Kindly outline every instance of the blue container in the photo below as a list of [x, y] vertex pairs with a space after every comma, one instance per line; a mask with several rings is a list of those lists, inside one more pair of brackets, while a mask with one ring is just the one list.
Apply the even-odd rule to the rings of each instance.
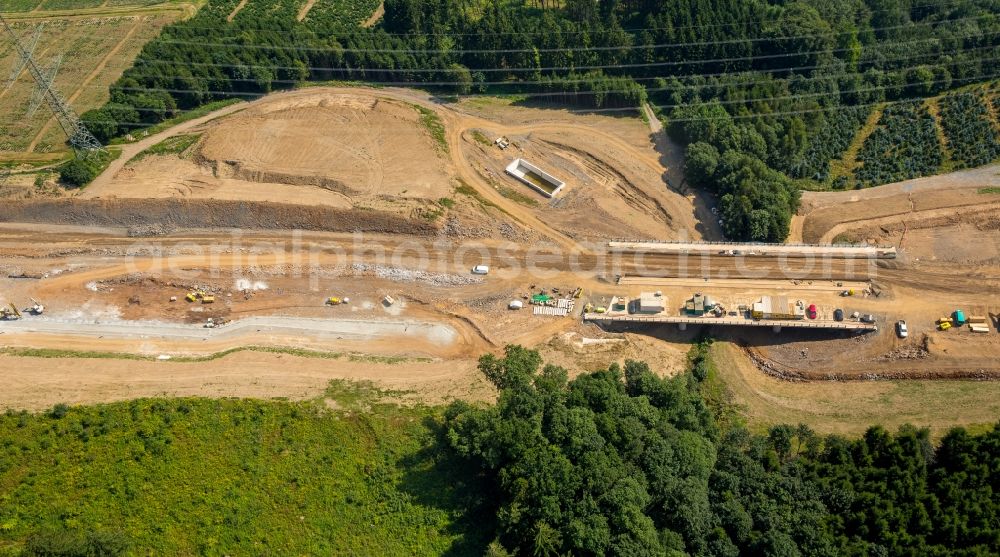
[[955, 310], [954, 315], [954, 321], [956, 325], [964, 325], [966, 321], [966, 317], [963, 311], [959, 309], [960, 310]]

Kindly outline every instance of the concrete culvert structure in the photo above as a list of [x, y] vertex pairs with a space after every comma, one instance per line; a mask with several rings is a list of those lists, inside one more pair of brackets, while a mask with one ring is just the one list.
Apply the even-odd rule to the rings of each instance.
[[530, 163], [522, 159], [515, 159], [511, 164], [506, 167], [506, 172], [520, 181], [531, 187], [547, 197], [554, 198], [563, 188], [566, 184]]

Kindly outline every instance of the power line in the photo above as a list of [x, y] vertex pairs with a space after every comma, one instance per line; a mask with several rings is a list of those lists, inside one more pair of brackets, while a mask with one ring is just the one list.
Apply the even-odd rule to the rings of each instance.
[[[809, 98], [827, 95], [835, 95], [839, 97], [841, 94], [880, 91], [897, 87], [895, 84], [886, 86], [838, 91], [834, 93], [815, 93], [753, 99], [743, 99], [722, 101], [715, 99], [703, 101], [707, 103], [714, 103], [722, 105], [757, 104], [780, 100], [788, 100]], [[768, 117], [780, 114], [798, 114], [816, 112], [824, 112], [847, 108], [870, 106], [886, 103], [908, 102], [920, 99], [925, 100], [932, 97], [923, 97], [919, 96], [908, 99], [902, 99], [895, 101], [882, 101], [866, 104], [858, 104], [846, 106], [832, 106], [798, 111], [750, 114], [751, 115], [730, 115], [729, 117], [673, 119], [670, 121], [693, 121], [738, 118]], [[619, 112], [642, 109], [641, 105], [635, 106], [608, 108], [600, 108], [576, 110], [568, 109], [568, 113]], [[562, 92], [546, 94], [531, 94], [532, 98], [543, 96], [587, 96], [603, 93], [609, 93], [615, 91], [599, 91], [595, 92]], [[981, 74], [956, 80], [960, 82], [982, 80], [1000, 77], [1000, 74]], [[118, 124], [136, 128], [147, 127], [152, 124], [141, 122], [127, 122], [123, 121]], [[678, 108], [691, 105], [690, 103], [664, 105], [650, 105], [660, 109]], [[159, 110], [135, 108], [136, 112], [160, 112]], [[925, 83], [944, 83], [950, 80], [937, 80]], [[261, 98], [267, 95], [253, 93], [252, 97]], [[950, 94], [973, 94], [960, 92]]]
[[[478, 49], [472, 50], [450, 49], [385, 49], [320, 47], [281, 45], [272, 45], [252, 43], [202, 42], [161, 38], [156, 41], [160, 44], [169, 44], [221, 48], [234, 47], [242, 49], [269, 50], [304, 52], [353, 52], [390, 54], [394, 53], [407, 54], [459, 54], [526, 53], [573, 52], [628, 50], [642, 50], [668, 48], [683, 48], [695, 46], [707, 46], [729, 44], [740, 44], [779, 40], [795, 40], [807, 38], [830, 37], [848, 34], [852, 32], [838, 32], [840, 33], [805, 35], [781, 38], [777, 37], [768, 37], [685, 43], [671, 43], [647, 45], [597, 46], [583, 48], [573, 47], [546, 49], [529, 48], [525, 49]], [[876, 28], [872, 31], [911, 28], [920, 25], [936, 25], [981, 19], [987, 16], [971, 16], [923, 24], [915, 24]], [[172, 29], [168, 28], [163, 34], [168, 35]], [[924, 40], [940, 40], [934, 38]], [[844, 51], [853, 49], [840, 49]]]
[[[896, 87], [907, 87], [911, 84], [901, 86], [894, 84], [864, 89], [839, 89], [835, 91], [828, 91], [809, 93], [802, 93], [780, 97], [772, 97], [760, 99], [744, 99], [724, 102], [721, 104], [734, 104], [806, 97], [816, 97], [840, 95], [852, 93], [890, 89]], [[179, 89], [132, 87], [120, 87], [115, 90], [139, 92], [154, 91], [183, 94], [188, 93], [199, 93], [215, 95], [227, 95], [251, 97], [261, 97], [267, 93], [247, 92], [203, 91], [192, 89]], [[614, 89], [612, 90], [580, 91], [554, 91], [520, 92], [533, 97], [584, 96], [619, 93], [629, 93], [633, 89]], [[997, 76], [991, 75], [979, 75], [965, 78], [955, 78], [941, 79], [925, 83], [945, 83], [957, 81], [979, 80]], [[654, 92], [673, 91], [684, 87], [668, 87], [644, 88], [645, 92]], [[273, 83], [291, 85], [303, 83], [301, 80], [275, 80], [269, 82]], [[702, 85], [697, 88], [718, 87], [725, 87], [729, 85], [743, 86], [748, 84], [739, 82], [734, 84]], [[489, 93], [460, 95], [464, 97], [492, 97], [498, 95]], [[233, 78], [229, 81], [248, 82], [257, 82], [252, 78]], [[998, 61], [1000, 57], [978, 59], [983, 62]], [[842, 74], [846, 75], [865, 75], [860, 73]], [[525, 82], [513, 82], [512, 85], [519, 85]], [[545, 82], [529, 82], [537, 84], [545, 84]], [[760, 83], [776, 83], [772, 81]], [[919, 68], [919, 65], [909, 69]], [[406, 85], [415, 85], [411, 83]]]
[[[182, 63], [160, 60], [138, 58], [134, 61], [144, 64], [176, 65], [239, 69], [265, 69], [283, 71], [297, 71], [304, 70], [312, 72], [345, 73], [379, 73], [381, 68], [331, 67], [307, 66], [302, 67], [243, 64], [229, 64], [210, 62], [186, 62]], [[660, 79], [667, 77], [682, 79], [705, 78], [735, 75], [783, 73], [825, 68], [830, 66], [827, 64], [807, 66], [798, 66], [730, 72], [641, 77], [625, 76], [634, 81], [644, 81]], [[377, 81], [382, 86], [449, 86], [462, 85], [467, 82], [443, 81], [399, 81], [395, 82]], [[474, 82], [478, 85], [497, 85], [548, 84], [549, 81], [532, 80]], [[895, 62], [939, 55], [935, 53], [922, 53], [904, 57], [882, 59], [878, 62]], [[211, 77], [204, 77], [155, 74], [155, 77], [163, 77], [171, 79], [184, 79], [211, 80]], [[1000, 48], [1000, 44], [959, 50], [964, 53]], [[848, 72], [840, 74], [827, 74], [819, 77], [824, 78], [853, 75], [863, 75], [863, 72]], [[560, 79], [558, 83], [584, 83], [592, 81], [592, 79]], [[772, 81], [740, 82], [740, 84], [771, 83]], [[297, 82], [300, 80], [271, 80], [271, 82]], [[919, 66], [893, 69], [897, 71], [913, 69]], [[696, 87], [713, 87], [719, 84], [704, 84]], [[243, 81], [256, 81], [251, 78]], [[900, 45], [910, 43], [894, 43]], [[136, 66], [141, 69], [146, 66]]]
[[24, 61], [24, 67], [27, 69], [41, 91], [42, 96], [52, 111], [60, 126], [67, 135], [70, 145], [81, 154], [88, 156], [96, 152], [103, 151], [102, 145], [87, 129], [80, 121], [79, 117], [54, 87], [51, 80], [52, 75], [46, 75], [36, 64], [31, 53], [21, 44], [20, 39], [2, 16], [0, 16], [0, 24], [12, 38], [19, 57]]
[[[536, 36], [556, 34], [565, 35], [580, 35], [594, 32], [586, 28], [586, 30], [566, 31], [560, 30], [553, 32], [546, 31], [530, 32], [520, 32], [516, 31], [506, 32], [466, 33], [426, 33], [422, 32], [402, 33], [391, 33], [383, 31], [382, 35], [398, 37], [441, 37], [488, 36], [504, 36], [513, 35]], [[733, 27], [750, 27], [761, 28], [767, 24], [776, 22], [779, 20], [764, 20], [758, 21], [748, 20], [739, 22], [680, 26], [668, 28], [672, 30], [700, 30]], [[950, 1], [912, 6], [907, 10], [908, 14], [919, 9], [930, 8], [953, 7], [959, 4], [964, 0], [950, 0]], [[635, 33], [647, 31], [667, 31], [666, 27], [646, 27], [644, 28], [621, 28], [625, 33]], [[214, 30], [218, 31], [219, 27], [193, 26], [186, 22], [173, 28]], [[271, 29], [262, 27], [250, 27], [228, 23], [237, 30], [252, 30], [267, 31]], [[897, 8], [872, 9], [867, 7], [867, 13], [875, 14], [885, 12], [895, 12]], [[322, 8], [322, 4], [313, 8], [309, 14], [316, 13], [317, 8]], [[912, 25], [921, 25], [925, 22], [911, 22]], [[308, 23], [308, 18], [302, 23]]]
[[[686, 66], [735, 62], [751, 62], [763, 60], [770, 60], [800, 56], [828, 54], [854, 51], [849, 47], [844, 48], [776, 54], [693, 60], [600, 65], [538, 67], [534, 68], [521, 67], [513, 68], [467, 68], [472, 72], [492, 73], [497, 72], [511, 73], [516, 72], [568, 71], [621, 68], [642, 68]], [[436, 68], [379, 68], [367, 70], [385, 73], [423, 73], [453, 71], [453, 68], [443, 67]], [[928, 38], [915, 41], [895, 44], [915, 44], [939, 41], [939, 38]], [[179, 60], [178, 64], [184, 65], [187, 63]], [[199, 46], [199, 43], [189, 43], [193, 46]], [[207, 43], [200, 46], [212, 46]], [[350, 70], [348, 66], [343, 70]]]

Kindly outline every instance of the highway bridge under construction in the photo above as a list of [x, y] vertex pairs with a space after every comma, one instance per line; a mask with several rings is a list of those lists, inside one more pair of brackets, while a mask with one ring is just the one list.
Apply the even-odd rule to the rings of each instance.
[[649, 253], [773, 257], [817, 257], [895, 259], [898, 251], [892, 246], [826, 245], [800, 244], [777, 244], [730, 242], [660, 242], [638, 241], [611, 241], [608, 247], [613, 251], [628, 253]]
[[776, 332], [780, 332], [784, 328], [792, 328], [822, 330], [834, 330], [864, 332], [877, 331], [877, 325], [873, 323], [865, 323], [857, 321], [813, 320], [756, 320], [740, 317], [696, 317], [653, 315], [612, 315], [593, 313], [583, 313], [583, 321], [599, 323], [676, 324], [680, 330], [686, 330], [688, 325], [700, 325], [734, 327], [769, 327]]

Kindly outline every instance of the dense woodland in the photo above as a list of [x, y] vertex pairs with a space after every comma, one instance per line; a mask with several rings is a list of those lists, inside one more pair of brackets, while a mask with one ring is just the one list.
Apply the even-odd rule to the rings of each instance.
[[775, 426], [765, 435], [753, 435], [735, 422], [719, 419], [726, 411], [707, 396], [714, 374], [703, 343], [692, 358], [692, 372], [664, 380], [638, 361], [568, 380], [565, 369], [544, 365], [536, 352], [508, 346], [505, 358], [483, 357], [479, 367], [500, 391], [499, 403], [483, 410], [457, 402], [447, 412], [449, 447], [479, 470], [491, 488], [487, 498], [496, 517], [496, 539], [488, 555], [754, 555], [777, 556], [896, 555], [997, 555], [1000, 547], [1000, 425], [981, 437], [954, 429], [935, 447], [926, 431], [907, 426], [894, 434], [875, 426], [858, 440], [818, 435], [805, 426]]
[[626, 115], [648, 99], [671, 124], [669, 130], [699, 156], [689, 169], [696, 183], [718, 192], [727, 236], [738, 239], [782, 241], [798, 199], [791, 178], [829, 182], [838, 187], [873, 184], [888, 173], [880, 169], [855, 176], [830, 176], [828, 162], [841, 155], [868, 112], [879, 103], [931, 96], [955, 88], [995, 78], [1000, 41], [1000, 13], [995, 0], [657, 0], [386, 0], [384, 19], [369, 30], [357, 25], [378, 5], [376, 0], [316, 3], [303, 23], [297, 23], [298, 0], [251, 0], [229, 23], [228, 19], [239, 0], [212, 0], [192, 19], [167, 27], [159, 38], [146, 45], [136, 62], [112, 88], [110, 104], [84, 117], [98, 138], [105, 139], [160, 121], [177, 111], [226, 97], [249, 98], [308, 80], [340, 80], [417, 85], [448, 94], [531, 94], [532, 100]]
[[934, 443], [926, 430], [907, 426], [894, 433], [875, 426], [856, 439], [816, 434], [806, 426], [776, 425], [760, 435], [747, 430], [716, 375], [707, 340], [692, 350], [689, 372], [663, 379], [644, 363], [632, 362], [568, 379], [566, 369], [544, 364], [538, 353], [513, 345], [502, 358], [487, 354], [478, 367], [500, 393], [496, 403], [474, 405], [458, 401], [445, 408], [401, 407], [385, 402], [388, 394], [349, 384], [336, 384], [323, 398], [307, 402], [188, 399], [143, 400], [88, 407], [57, 406], [42, 415], [10, 412], [0, 416], [0, 555], [47, 556], [310, 554], [547, 556], [568, 555], [838, 556], [941, 555], [1000, 555], [1000, 424], [978, 436], [956, 428]]

